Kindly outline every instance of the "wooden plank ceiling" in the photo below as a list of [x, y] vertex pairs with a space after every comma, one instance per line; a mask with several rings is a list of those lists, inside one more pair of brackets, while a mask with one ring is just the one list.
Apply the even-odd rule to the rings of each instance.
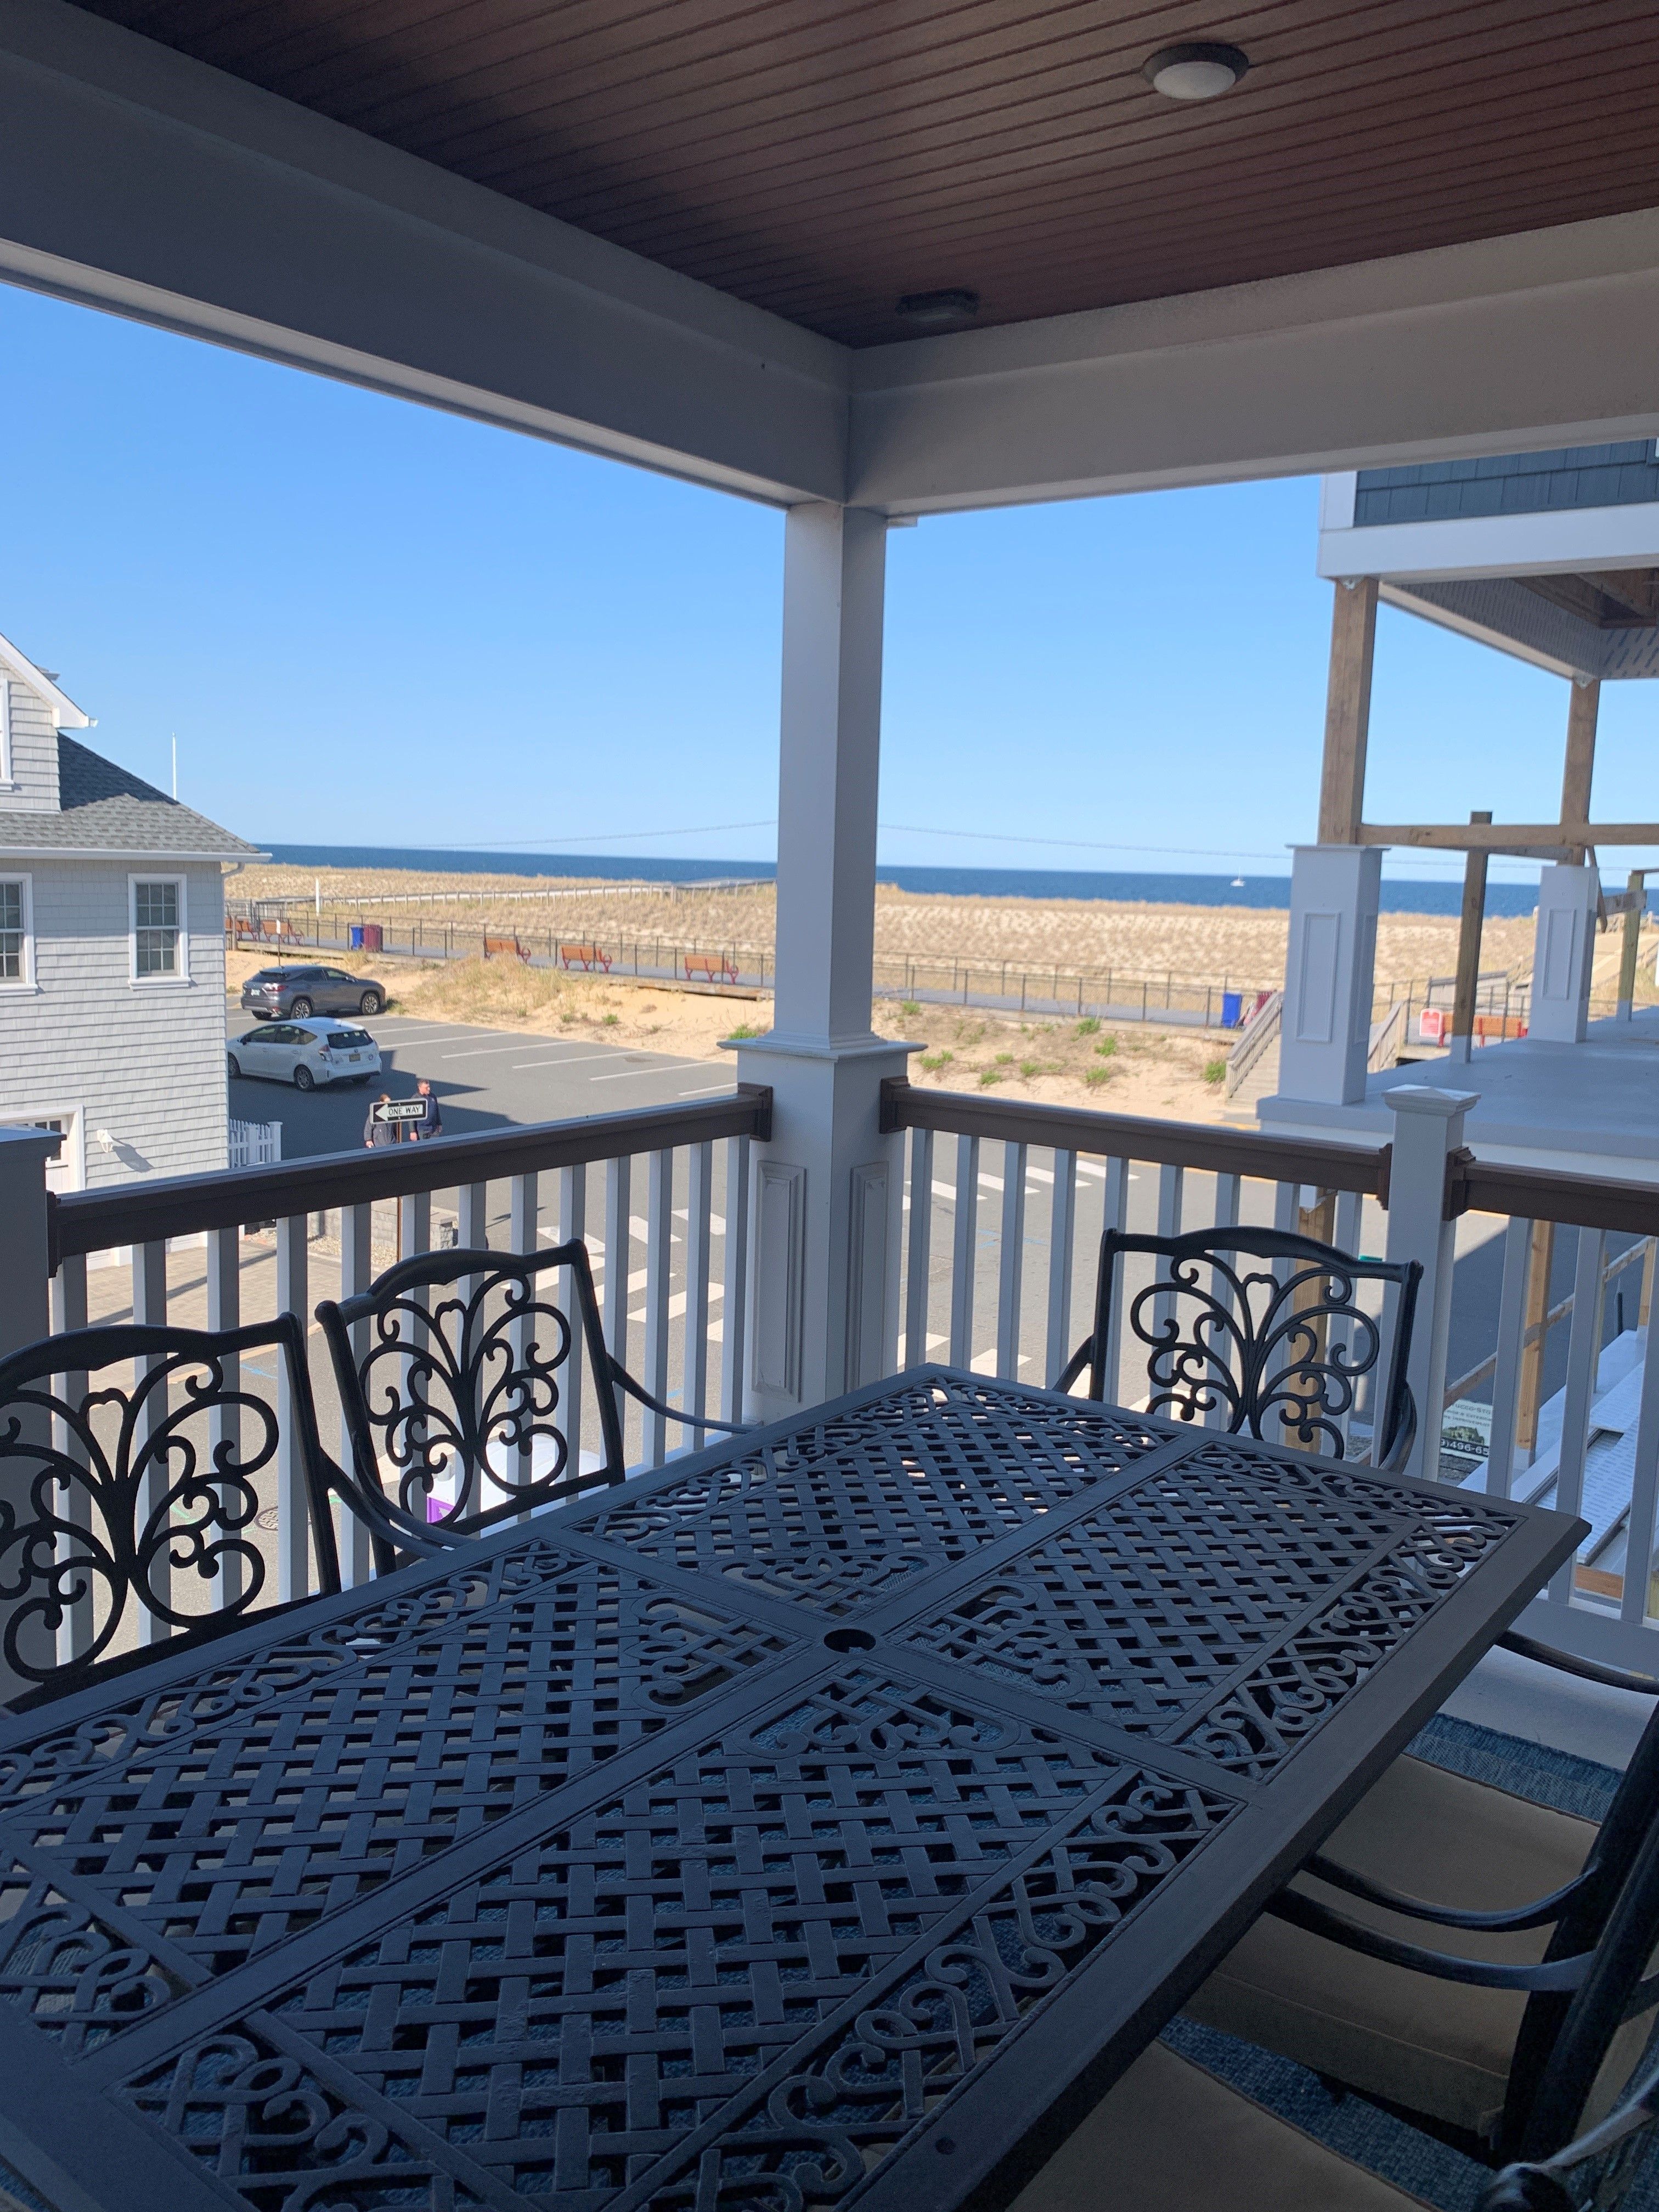
[[[94, 12], [570, 222], [856, 346], [915, 334], [896, 313], [901, 295], [963, 287], [980, 295], [982, 325], [1200, 289], [1659, 204], [1659, 9], [1643, 0], [1278, 0], [1219, 8], [1102, 0], [91, 0]], [[1176, 103], [1152, 91], [1140, 69], [1154, 49], [1195, 37], [1237, 43], [1252, 62], [1243, 84], [1213, 103]]]

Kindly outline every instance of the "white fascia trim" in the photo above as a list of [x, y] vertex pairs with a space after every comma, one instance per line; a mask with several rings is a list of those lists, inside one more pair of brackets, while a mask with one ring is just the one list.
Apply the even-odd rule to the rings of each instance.
[[874, 348], [854, 356], [849, 501], [906, 514], [1281, 475], [1312, 474], [1659, 434], [1659, 411], [1647, 366], [1659, 349], [1659, 209], [1077, 315]]
[[0, 272], [34, 288], [450, 410], [778, 503], [841, 497], [844, 488], [848, 352], [833, 342], [57, 0], [9, 0], [0, 24], [0, 204], [5, 211]]
[[0, 665], [39, 696], [52, 710], [58, 727], [83, 728], [91, 726], [91, 719], [9, 641], [0, 635]]
[[1517, 514], [1321, 530], [1316, 572], [1322, 577], [1370, 575], [1430, 580], [1659, 566], [1659, 501], [1604, 507], [1550, 510]]

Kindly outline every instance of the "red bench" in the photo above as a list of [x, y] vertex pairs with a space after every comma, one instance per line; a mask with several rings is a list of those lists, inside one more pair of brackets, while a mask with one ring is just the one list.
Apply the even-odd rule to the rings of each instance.
[[516, 956], [522, 963], [528, 963], [532, 956], [529, 949], [514, 936], [484, 936], [483, 940], [483, 957], [487, 960], [492, 957]]
[[684, 956], [684, 974], [687, 981], [698, 974], [709, 981], [724, 980], [736, 984], [738, 979], [738, 969], [725, 955], [687, 954]]
[[577, 965], [590, 972], [597, 969], [609, 973], [611, 967], [611, 957], [595, 943], [562, 943], [559, 947], [559, 956], [563, 967], [568, 970]]

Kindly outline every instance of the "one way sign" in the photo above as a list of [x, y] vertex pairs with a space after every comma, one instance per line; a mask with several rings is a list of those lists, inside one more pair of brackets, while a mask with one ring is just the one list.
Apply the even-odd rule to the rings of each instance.
[[380, 1100], [374, 1103], [371, 1110], [371, 1118], [378, 1123], [396, 1123], [424, 1119], [427, 1110], [426, 1103], [419, 1098], [398, 1100]]

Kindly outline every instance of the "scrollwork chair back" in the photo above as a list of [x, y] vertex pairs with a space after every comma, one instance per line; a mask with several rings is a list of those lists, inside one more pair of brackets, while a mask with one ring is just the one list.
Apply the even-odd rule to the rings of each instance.
[[[1163, 1237], [1108, 1231], [1102, 1239], [1094, 1327], [1061, 1374], [1057, 1387], [1068, 1390], [1087, 1370], [1087, 1396], [1101, 1401], [1117, 1378], [1109, 1374], [1121, 1261], [1132, 1254], [1154, 1257], [1153, 1282], [1128, 1296], [1123, 1310], [1131, 1333], [1146, 1348], [1147, 1412], [1343, 1458], [1359, 1382], [1382, 1363], [1385, 1335], [1393, 1340], [1376, 1389], [1372, 1464], [1395, 1470], [1403, 1463], [1415, 1433], [1417, 1411], [1406, 1378], [1421, 1267], [1358, 1258], [1313, 1239], [1281, 1231], [1230, 1229]], [[1367, 1284], [1383, 1286], [1385, 1308], [1380, 1318], [1365, 1310], [1358, 1295]]]
[[[349, 1489], [319, 1448], [300, 1323], [289, 1315], [224, 1333], [123, 1324], [62, 1333], [0, 1361], [0, 1652], [8, 1678], [0, 1694], [21, 1709], [82, 1687], [90, 1680], [228, 1632], [274, 1608], [281, 1419], [292, 1423], [319, 1592], [337, 1592], [340, 1578], [329, 1498], [331, 1488]], [[287, 1371], [286, 1413], [259, 1392], [250, 1386], [242, 1359], [273, 1351]]]
[[467, 1248], [421, 1255], [389, 1269], [359, 1297], [317, 1307], [337, 1382], [358, 1484], [382, 1498], [398, 1526], [438, 1540], [476, 1535], [504, 1521], [623, 1480], [626, 1464], [617, 1392], [625, 1391], [672, 1419], [697, 1428], [726, 1428], [652, 1399], [607, 1351], [588, 1253], [580, 1240], [524, 1255]]

